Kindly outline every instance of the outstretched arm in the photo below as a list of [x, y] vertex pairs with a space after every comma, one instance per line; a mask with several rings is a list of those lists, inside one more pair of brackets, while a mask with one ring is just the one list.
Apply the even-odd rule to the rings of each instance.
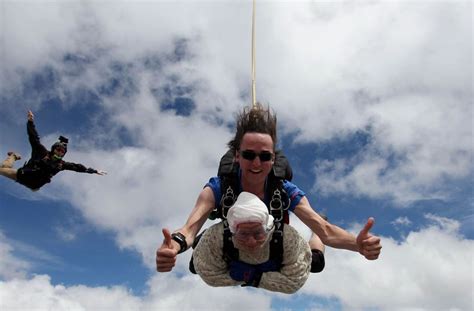
[[317, 214], [311, 207], [306, 197], [303, 197], [300, 202], [296, 207], [294, 211], [295, 215], [313, 231], [319, 236], [324, 244], [336, 248], [345, 249], [358, 252], [368, 259], [371, 260], [377, 259], [380, 253], [382, 247], [380, 243], [380, 238], [372, 235], [369, 231], [375, 221], [371, 218], [369, 219], [367, 224], [357, 237], [343, 229], [326, 221]]
[[31, 156], [32, 159], [40, 159], [47, 155], [48, 154], [48, 150], [42, 145], [40, 141], [40, 137], [36, 130], [34, 122], [34, 116], [31, 110], [28, 110], [27, 119], [28, 119], [27, 124], [27, 129], [28, 137], [31, 147], [32, 151]]
[[186, 236], [186, 238], [188, 245], [192, 245], [196, 236], [200, 230], [214, 208], [215, 202], [213, 191], [209, 187], [205, 187], [199, 195], [195, 205], [190, 215], [187, 220], [185, 225], [181, 228], [177, 230]]
[[[209, 187], [205, 187], [201, 192], [191, 213], [185, 225], [174, 232], [179, 232], [184, 235], [188, 246], [192, 245], [196, 236], [211, 212], [214, 208], [214, 195], [212, 191]], [[176, 259], [176, 255], [172, 256], [167, 250], [171, 248], [175, 249], [179, 251], [181, 246], [175, 241], [171, 239], [170, 244], [164, 242], [156, 252], [156, 263], [158, 272], [167, 272], [171, 271], [175, 264]]]
[[[96, 174], [101, 176], [106, 175], [107, 175], [107, 172], [106, 171], [98, 170], [90, 168], [87, 169], [93, 172], [92, 173], [92, 174]], [[86, 171], [86, 172], [90, 173], [87, 171]]]
[[40, 147], [43, 152], [47, 152], [45, 148], [41, 145], [40, 138], [40, 137], [35, 127], [34, 120], [34, 115], [31, 110], [28, 110], [27, 119], [28, 119], [27, 124], [27, 130], [29, 141], [33, 150], [37, 150]]
[[67, 162], [63, 162], [63, 170], [67, 170], [84, 173], [95, 174], [102, 175], [106, 175], [107, 173], [108, 172], [98, 170], [91, 168], [87, 168], [83, 165], [78, 163]]

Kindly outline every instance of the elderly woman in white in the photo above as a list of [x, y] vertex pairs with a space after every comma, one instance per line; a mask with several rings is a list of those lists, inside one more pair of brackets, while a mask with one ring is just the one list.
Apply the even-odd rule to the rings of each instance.
[[312, 254], [308, 242], [290, 225], [283, 225], [283, 235], [282, 254], [279, 259], [271, 258], [270, 241], [275, 229], [273, 218], [268, 212], [266, 205], [256, 196], [248, 192], [242, 192], [235, 203], [228, 211], [227, 219], [232, 238], [233, 245], [237, 251], [237, 258], [229, 258], [224, 247], [224, 222], [215, 224], [206, 230], [193, 252], [194, 269], [209, 286], [252, 286], [289, 294], [294, 293], [304, 285], [310, 273]]

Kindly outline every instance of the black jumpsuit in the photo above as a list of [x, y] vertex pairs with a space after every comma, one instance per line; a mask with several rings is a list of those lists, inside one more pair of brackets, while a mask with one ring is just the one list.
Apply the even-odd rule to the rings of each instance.
[[18, 169], [17, 174], [17, 182], [31, 189], [35, 190], [50, 182], [52, 177], [62, 170], [67, 170], [85, 173], [97, 173], [96, 169], [87, 168], [83, 165], [70, 162], [66, 162], [62, 160], [56, 160], [52, 159], [52, 153], [47, 150], [41, 143], [33, 121], [27, 121], [27, 130], [29, 141], [31, 145], [32, 151], [30, 160], [21, 168]]

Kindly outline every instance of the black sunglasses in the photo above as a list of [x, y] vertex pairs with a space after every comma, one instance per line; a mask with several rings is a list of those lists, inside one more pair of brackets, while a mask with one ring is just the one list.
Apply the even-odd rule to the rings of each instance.
[[265, 162], [269, 161], [273, 159], [273, 153], [267, 151], [263, 151], [260, 153], [256, 153], [255, 151], [251, 150], [245, 150], [240, 152], [240, 155], [246, 160], [252, 161], [258, 156], [261, 162]]

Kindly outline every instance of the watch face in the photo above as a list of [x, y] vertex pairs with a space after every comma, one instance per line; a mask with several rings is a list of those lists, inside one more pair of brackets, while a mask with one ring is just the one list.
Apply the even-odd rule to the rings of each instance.
[[184, 236], [182, 234], [174, 233], [172, 236], [173, 239], [178, 240], [182, 242], [186, 241], [185, 240]]

